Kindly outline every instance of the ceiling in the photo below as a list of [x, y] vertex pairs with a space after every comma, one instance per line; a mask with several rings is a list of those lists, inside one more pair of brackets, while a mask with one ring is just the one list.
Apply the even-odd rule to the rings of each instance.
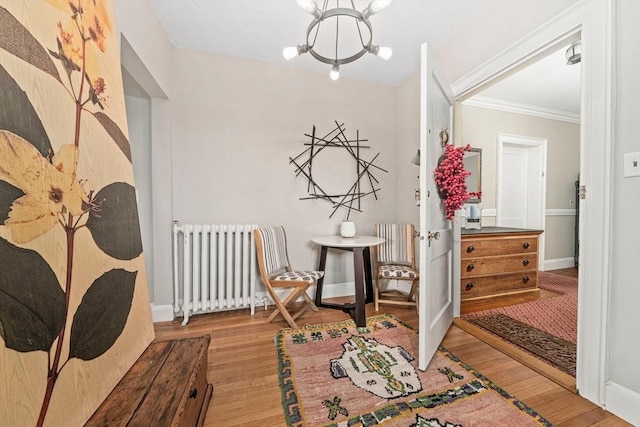
[[[161, 22], [173, 46], [252, 60], [326, 74], [328, 79], [330, 67], [305, 54], [286, 62], [282, 55], [282, 48], [305, 43], [306, 29], [312, 17], [292, 0], [151, 0]], [[395, 0], [386, 8], [370, 18], [373, 29], [373, 44], [392, 47], [393, 55], [388, 62], [368, 53], [355, 62], [341, 66], [340, 78], [350, 78], [397, 86], [419, 70], [420, 46], [425, 40], [436, 53], [445, 47], [460, 31], [480, 14], [504, 0]], [[508, 103], [558, 111], [572, 115], [579, 114], [579, 66], [567, 66], [563, 50], [544, 59], [494, 85], [477, 96]], [[354, 23], [349, 19], [341, 17], [339, 56], [349, 56], [358, 50], [355, 41], [351, 44], [346, 40], [356, 40], [357, 35]], [[326, 56], [333, 56], [335, 23], [327, 20], [318, 37], [318, 50]], [[362, 10], [368, 6], [369, 0], [352, 0], [357, 10]], [[332, 37], [328, 48], [320, 42], [321, 37], [328, 39]], [[351, 1], [341, 0], [340, 7], [348, 7]], [[322, 1], [316, 0], [321, 7]]]

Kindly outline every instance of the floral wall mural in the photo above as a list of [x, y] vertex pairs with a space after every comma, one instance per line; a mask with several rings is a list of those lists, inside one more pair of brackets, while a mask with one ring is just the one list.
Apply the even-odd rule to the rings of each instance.
[[0, 420], [8, 425], [83, 425], [153, 338], [153, 333], [126, 122], [117, 34], [111, 0], [0, 0], [0, 199], [0, 397]]

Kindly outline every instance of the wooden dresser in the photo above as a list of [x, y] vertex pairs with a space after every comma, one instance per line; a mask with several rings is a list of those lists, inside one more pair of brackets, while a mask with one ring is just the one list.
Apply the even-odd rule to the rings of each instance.
[[206, 377], [207, 367], [207, 356], [210, 337], [206, 336], [173, 340], [152, 342], [86, 424], [85, 427], [114, 426], [194, 427], [203, 425], [213, 390]]
[[479, 230], [462, 230], [461, 237], [461, 300], [462, 304], [492, 299], [499, 299], [516, 295], [520, 296], [527, 294], [533, 298], [537, 298], [539, 294], [538, 281], [538, 250], [540, 230], [530, 230], [500, 227], [484, 227]]

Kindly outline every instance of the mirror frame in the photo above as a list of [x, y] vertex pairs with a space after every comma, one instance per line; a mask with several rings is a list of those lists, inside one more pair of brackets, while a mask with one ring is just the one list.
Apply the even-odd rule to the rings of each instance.
[[[465, 153], [465, 159], [469, 153], [478, 153], [477, 158], [478, 156], [477, 172], [478, 170], [477, 179], [477, 186], [475, 189], [469, 188], [468, 181], [467, 181], [469, 177], [466, 178], [465, 183], [467, 186], [467, 192], [482, 192], [482, 184], [481, 180], [482, 170], [482, 148], [470, 148], [470, 150]], [[474, 197], [470, 197], [466, 203], [480, 203], [481, 199]], [[464, 163], [464, 157], [463, 160]]]

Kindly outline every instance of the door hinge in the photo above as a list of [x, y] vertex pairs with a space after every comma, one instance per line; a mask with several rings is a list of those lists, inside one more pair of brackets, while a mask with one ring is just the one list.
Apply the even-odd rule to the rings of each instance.
[[580, 185], [578, 190], [578, 194], [581, 200], [586, 198], [586, 186], [584, 185]]

